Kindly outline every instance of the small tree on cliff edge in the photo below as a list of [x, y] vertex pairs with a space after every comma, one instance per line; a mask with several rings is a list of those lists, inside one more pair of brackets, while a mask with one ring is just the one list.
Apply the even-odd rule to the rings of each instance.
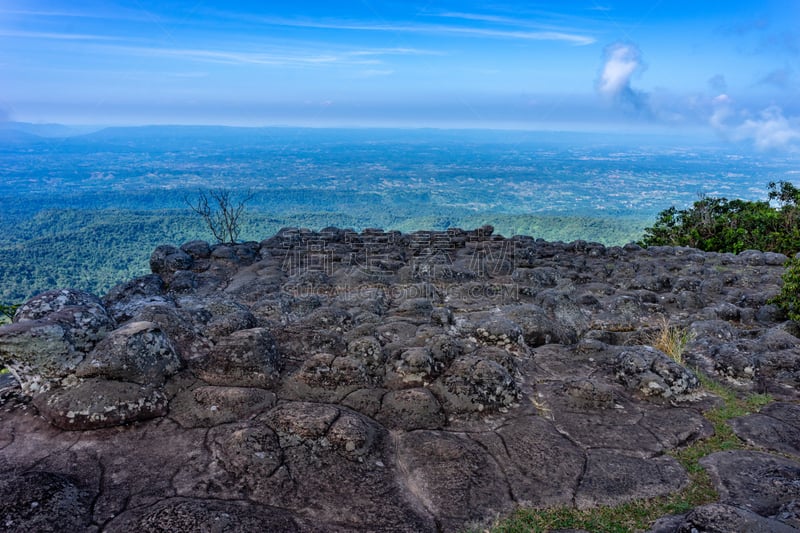
[[236, 243], [240, 232], [240, 220], [246, 203], [254, 196], [254, 191], [248, 191], [238, 199], [234, 198], [230, 190], [222, 189], [214, 189], [207, 192], [199, 190], [196, 202], [191, 202], [186, 198], [186, 202], [193, 211], [201, 216], [214, 237], [219, 243], [230, 244]]
[[14, 304], [10, 305], [0, 304], [0, 324], [2, 324], [13, 319], [14, 315], [16, 311], [20, 306], [20, 304]]

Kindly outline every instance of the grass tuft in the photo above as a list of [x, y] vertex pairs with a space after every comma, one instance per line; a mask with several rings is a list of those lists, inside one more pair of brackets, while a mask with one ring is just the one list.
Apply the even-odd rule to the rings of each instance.
[[666, 354], [679, 364], [684, 364], [683, 354], [687, 345], [695, 338], [694, 332], [686, 328], [671, 324], [668, 318], [662, 317], [657, 329], [646, 338], [646, 342], [650, 345]]

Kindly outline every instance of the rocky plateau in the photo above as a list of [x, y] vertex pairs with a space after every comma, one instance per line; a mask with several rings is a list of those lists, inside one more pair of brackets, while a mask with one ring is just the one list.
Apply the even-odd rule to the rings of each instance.
[[[748, 449], [716, 452], [701, 459], [721, 500], [655, 522], [652, 532], [798, 531], [800, 519], [800, 330], [768, 301], [779, 292], [785, 256], [751, 250], [735, 255], [669, 247], [608, 247], [590, 242], [554, 243], [521, 236], [505, 238], [486, 228], [413, 233], [287, 228], [264, 241], [227, 245], [197, 241], [157, 247], [150, 259], [152, 274], [120, 284], [102, 298], [69, 288], [39, 294], [19, 308], [11, 324], [0, 327], [0, 363], [10, 370], [0, 382], [0, 530], [36, 532], [465, 531], [486, 529], [518, 508], [611, 506], [679, 491], [690, 482], [686, 470], [667, 452], [711, 436], [714, 427], [703, 415], [721, 400], [701, 387], [698, 372], [744, 393], [769, 393], [775, 400], [760, 411], [730, 422]], [[688, 333], [681, 363], [653, 347], [654, 336], [667, 321]]]

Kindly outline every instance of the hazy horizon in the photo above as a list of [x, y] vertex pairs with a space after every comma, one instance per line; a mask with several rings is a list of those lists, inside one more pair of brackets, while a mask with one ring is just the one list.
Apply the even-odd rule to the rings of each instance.
[[159, 125], [196, 125], [379, 128], [496, 129], [546, 131], [579, 131], [714, 135], [762, 150], [796, 151], [800, 145], [800, 38], [796, 29], [800, 4], [787, 0], [714, 2], [662, 1], [508, 2], [499, 5], [476, 2], [349, 2], [333, 4], [305, 1], [277, 5], [242, 1], [165, 4], [148, 0], [116, 1], [0, 0], [0, 121], [116, 126]]

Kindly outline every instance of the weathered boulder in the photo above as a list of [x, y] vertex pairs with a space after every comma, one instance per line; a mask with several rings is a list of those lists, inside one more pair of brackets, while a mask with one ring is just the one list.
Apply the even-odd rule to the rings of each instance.
[[615, 362], [615, 370], [617, 378], [627, 387], [635, 390], [647, 397], [660, 397], [667, 398], [683, 396], [695, 391], [700, 385], [698, 378], [690, 371], [671, 359], [664, 353], [649, 346], [640, 346], [627, 349], [620, 352]]
[[129, 322], [148, 322], [155, 323], [168, 338], [176, 353], [184, 364], [191, 360], [206, 354], [211, 350], [213, 343], [203, 333], [202, 329], [193, 321], [191, 312], [177, 307], [173, 302], [156, 302], [147, 304], [136, 310], [135, 315], [130, 318]]
[[192, 362], [192, 368], [200, 378], [212, 385], [271, 388], [276, 384], [281, 368], [281, 360], [274, 339], [266, 328], [254, 328], [237, 331], [220, 339], [208, 355]]
[[372, 384], [373, 380], [367, 367], [359, 360], [352, 357], [342, 356], [338, 357], [327, 353], [319, 353], [310, 357], [302, 363], [301, 367], [284, 381], [281, 391], [284, 396], [291, 399], [337, 402], [353, 391]]
[[132, 422], [145, 420], [163, 416], [167, 413], [167, 397], [159, 390], [148, 386], [127, 382], [90, 378], [72, 387], [54, 389], [34, 397], [34, 404], [42, 415], [52, 424], [62, 429], [79, 431], [116, 426]]
[[575, 497], [576, 506], [580, 509], [595, 507], [602, 505], [613, 506], [632, 499], [647, 499], [677, 491], [689, 482], [685, 471], [674, 458], [666, 456], [645, 459], [613, 450], [591, 449], [587, 453], [588, 457], [585, 473], [580, 482]]
[[408, 490], [440, 519], [442, 530], [455, 530], [465, 523], [487, 526], [495, 515], [508, 513], [514, 506], [508, 495], [508, 485], [499, 465], [479, 444], [462, 434], [421, 430], [402, 434], [397, 441], [397, 460], [407, 479]]
[[379, 413], [376, 415], [376, 419], [390, 429], [398, 428], [408, 431], [416, 429], [438, 429], [444, 426], [446, 422], [445, 415], [439, 402], [428, 388], [413, 388], [402, 390], [390, 391], [383, 396]]
[[191, 256], [194, 259], [208, 259], [211, 255], [211, 247], [207, 241], [199, 240], [195, 240], [184, 243], [179, 249]]
[[613, 408], [614, 404], [613, 390], [609, 387], [601, 383], [587, 379], [578, 379], [565, 382], [563, 386], [563, 390], [568, 398], [568, 402], [572, 407], [580, 409], [606, 409]]
[[13, 373], [26, 393], [34, 393], [46, 391], [71, 374], [85, 357], [85, 353], [78, 351], [72, 342], [67, 329], [61, 325], [43, 320], [37, 320], [0, 327], [0, 363]]
[[800, 457], [800, 406], [787, 403], [777, 402], [764, 407], [761, 412], [731, 420], [730, 424], [737, 436], [751, 444], [767, 449]]
[[522, 330], [518, 324], [503, 316], [490, 315], [484, 316], [474, 317], [475, 325], [473, 332], [476, 339], [480, 342], [487, 345], [501, 347], [505, 349], [518, 349], [525, 346], [525, 342]]
[[471, 356], [464, 356], [456, 359], [445, 373], [431, 385], [432, 390], [442, 402], [447, 413], [460, 413], [490, 411], [508, 408], [520, 399], [520, 391], [513, 377], [501, 364], [488, 359]]
[[157, 324], [150, 322], [131, 322], [111, 332], [92, 350], [75, 370], [75, 375], [81, 378], [96, 377], [132, 382], [142, 385], [161, 385], [170, 376], [175, 374], [181, 367], [181, 363], [169, 339]]
[[0, 362], [14, 373], [26, 392], [33, 393], [49, 389], [71, 374], [89, 351], [115, 327], [115, 322], [108, 314], [98, 298], [85, 292], [66, 289], [46, 292], [31, 299], [18, 309], [13, 324], [0, 327]]
[[177, 247], [169, 245], [160, 245], [152, 253], [150, 259], [150, 268], [153, 273], [166, 275], [171, 274], [179, 270], [187, 270], [191, 268], [193, 263], [192, 256]]
[[119, 284], [110, 290], [103, 298], [103, 303], [110, 314], [117, 322], [121, 323], [132, 319], [144, 307], [154, 304], [172, 304], [171, 299], [165, 296], [165, 285], [163, 279], [155, 274], [144, 276]]

